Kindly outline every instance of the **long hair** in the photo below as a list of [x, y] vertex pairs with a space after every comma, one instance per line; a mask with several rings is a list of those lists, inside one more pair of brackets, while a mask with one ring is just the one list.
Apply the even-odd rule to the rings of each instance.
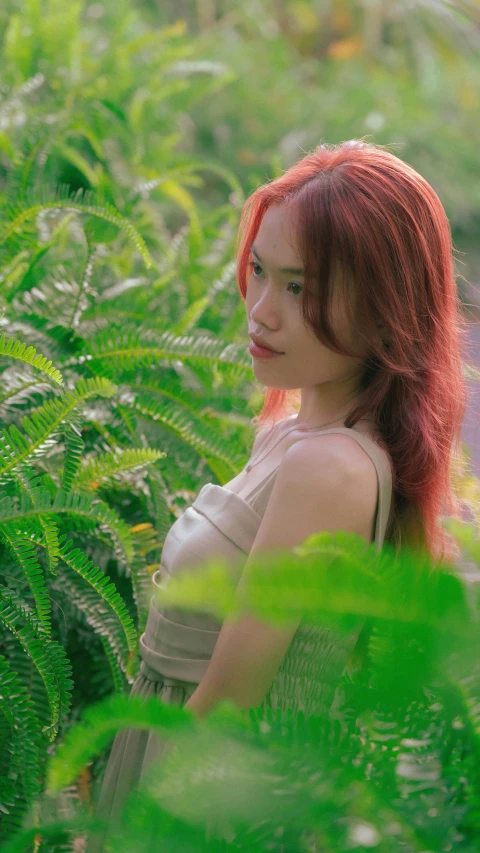
[[[409, 165], [381, 145], [354, 140], [345, 143], [320, 145], [274, 180], [258, 187], [244, 203], [236, 243], [238, 288], [245, 302], [247, 287], [247, 265], [251, 258], [250, 248], [265, 213], [272, 203], [290, 207], [296, 243], [305, 270], [302, 315], [321, 343], [340, 354], [357, 357], [337, 339], [331, 324], [332, 293], [339, 286], [346, 311], [369, 341], [369, 353], [363, 364], [359, 402], [344, 421], [349, 428], [366, 415], [373, 418], [381, 445], [389, 455], [393, 471], [391, 512], [385, 538], [398, 549], [405, 546], [426, 551], [433, 561], [454, 560], [460, 555], [456, 541], [438, 524], [439, 516], [459, 515], [461, 505], [452, 485], [452, 467], [461, 449], [460, 433], [466, 407], [467, 387], [462, 368], [467, 332], [456, 283], [451, 230], [442, 202], [428, 182]], [[262, 411], [252, 421], [259, 429], [297, 410], [299, 390], [266, 389]]]

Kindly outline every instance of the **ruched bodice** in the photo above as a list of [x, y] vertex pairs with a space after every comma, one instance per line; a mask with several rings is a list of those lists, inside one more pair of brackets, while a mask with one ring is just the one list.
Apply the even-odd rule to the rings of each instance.
[[[203, 564], [210, 556], [221, 555], [239, 578], [258, 531], [278, 470], [278, 465], [245, 498], [218, 484], [208, 483], [203, 486], [194, 501], [172, 525], [164, 542], [160, 569], [154, 574], [152, 594], [146, 628], [140, 639], [141, 668], [131, 693], [147, 696], [155, 694], [164, 702], [184, 704], [194, 691], [207, 669], [222, 623], [211, 614], [190, 612], [160, 606], [155, 591], [168, 583], [168, 579], [187, 566], [192, 569]], [[281, 714], [303, 710], [306, 715], [328, 713], [334, 700], [336, 684], [364, 624], [364, 619], [352, 619], [346, 628], [346, 621], [327, 616], [322, 627], [301, 621], [262, 704]], [[160, 756], [165, 744], [152, 732], [125, 730], [117, 734], [110, 756], [99, 803], [103, 815], [112, 814], [120, 808], [128, 791], [137, 783], [150, 760]], [[377, 549], [382, 547], [389, 518], [392, 489], [392, 474], [388, 453], [372, 438], [354, 429], [335, 427], [317, 432], [348, 434], [361, 445], [375, 465], [379, 486], [376, 512], [374, 541]], [[88, 853], [102, 849], [90, 843]]]

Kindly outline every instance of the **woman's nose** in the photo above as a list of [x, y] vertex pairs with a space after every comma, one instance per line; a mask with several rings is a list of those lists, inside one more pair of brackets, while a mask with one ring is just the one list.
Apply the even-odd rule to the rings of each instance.
[[274, 301], [273, 292], [266, 287], [262, 292], [261, 296], [256, 300], [255, 304], [252, 308], [250, 313], [253, 321], [269, 326], [274, 327], [278, 324], [279, 318], [279, 313]]

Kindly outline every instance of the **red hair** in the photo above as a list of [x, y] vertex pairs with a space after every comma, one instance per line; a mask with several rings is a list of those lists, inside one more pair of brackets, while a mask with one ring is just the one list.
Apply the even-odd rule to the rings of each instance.
[[[457, 543], [438, 523], [439, 516], [460, 515], [460, 502], [452, 487], [452, 466], [461, 450], [460, 433], [466, 407], [467, 389], [462, 367], [467, 331], [456, 283], [450, 225], [440, 199], [427, 181], [417, 171], [380, 145], [354, 140], [336, 145], [322, 144], [288, 169], [283, 175], [253, 191], [243, 207], [236, 247], [238, 288], [245, 301], [247, 288], [247, 265], [251, 257], [250, 249], [267, 208], [272, 204], [289, 205], [298, 250], [305, 270], [302, 308], [304, 319], [322, 343], [340, 354], [357, 357], [335, 337], [330, 314], [333, 290], [342, 285], [346, 309], [370, 342], [369, 354], [364, 363], [359, 402], [344, 421], [349, 428], [367, 414], [374, 419], [380, 443], [388, 453], [393, 466], [392, 507], [385, 538], [396, 546], [425, 550], [433, 561], [454, 560], [460, 555]], [[300, 390], [266, 389], [262, 411], [252, 420], [259, 429], [297, 411]]]

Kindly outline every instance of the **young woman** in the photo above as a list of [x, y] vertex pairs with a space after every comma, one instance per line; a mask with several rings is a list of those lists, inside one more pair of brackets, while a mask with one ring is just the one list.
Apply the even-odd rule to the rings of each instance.
[[[267, 391], [251, 458], [243, 471], [224, 486], [208, 483], [169, 531], [162, 553], [162, 570], [154, 576], [154, 585], [161, 586], [169, 576], [219, 553], [235, 562], [243, 554], [246, 561], [259, 550], [292, 549], [316, 531], [348, 530], [381, 548], [384, 541], [426, 550], [435, 560], [455, 558], [458, 552], [438, 523], [439, 516], [458, 511], [450, 480], [452, 455], [457, 449], [466, 402], [466, 386], [462, 371], [463, 322], [454, 273], [452, 241], [448, 220], [437, 194], [422, 176], [382, 146], [353, 141], [338, 145], [321, 145], [276, 179], [256, 189], [244, 207], [237, 246], [239, 291], [245, 303], [254, 374]], [[333, 621], [321, 628], [301, 621], [287, 629], [274, 628], [249, 616], [222, 624], [211, 616], [162, 608], [152, 600], [146, 629], [140, 640], [142, 665], [131, 694], [157, 696], [162, 702], [180, 704], [202, 716], [227, 697], [243, 708], [260, 706], [308, 714], [330, 713], [336, 685], [364, 624], [362, 620], [345, 632]], [[105, 820], [118, 815], [129, 792], [136, 786], [148, 764], [162, 754], [166, 744], [153, 733], [133, 730], [121, 730], [114, 741], [97, 810]], [[93, 839], [87, 853], [101, 849]]]

